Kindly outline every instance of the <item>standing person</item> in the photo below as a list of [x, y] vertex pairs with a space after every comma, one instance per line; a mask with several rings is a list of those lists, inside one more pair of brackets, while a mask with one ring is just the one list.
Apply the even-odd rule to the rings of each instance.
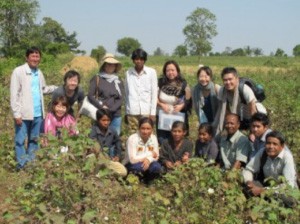
[[124, 161], [128, 170], [128, 172], [132, 172], [136, 174], [142, 174], [145, 181], [148, 182], [152, 180], [159, 175], [161, 170], [161, 166], [158, 161], [159, 157], [159, 153], [158, 142], [156, 137], [153, 133], [152, 135], [154, 124], [153, 120], [148, 117], [144, 117], [139, 120], [138, 131], [130, 136], [127, 141], [126, 148], [126, 153]]
[[[91, 79], [89, 88], [88, 97], [89, 101], [98, 109], [107, 109], [110, 111], [112, 118], [110, 125], [120, 136], [121, 130], [121, 125], [122, 121], [121, 112], [121, 108], [123, 100], [124, 91], [124, 87], [123, 83], [119, 78], [118, 73], [122, 67], [121, 63], [116, 59], [113, 54], [108, 53], [104, 55], [101, 61], [102, 63], [99, 70], [99, 74], [96, 75]], [[98, 94], [95, 96], [96, 92]]]
[[272, 131], [269, 127], [269, 119], [267, 115], [262, 113], [255, 113], [251, 118], [250, 134], [249, 139], [253, 141], [253, 149], [251, 153], [250, 158], [254, 157], [255, 155], [260, 149], [265, 147], [266, 139], [266, 135]]
[[[190, 109], [191, 101], [191, 91], [186, 81], [182, 76], [179, 65], [176, 61], [170, 60], [164, 64], [163, 69], [163, 76], [158, 81], [158, 85], [159, 89], [158, 98], [157, 102], [158, 108], [169, 114], [179, 112], [185, 113], [185, 122], [187, 126], [187, 136], [189, 128], [188, 123], [188, 113]], [[171, 131], [157, 129], [157, 134], [160, 145], [165, 139], [168, 139], [171, 135]], [[158, 123], [160, 118], [158, 117]]]
[[217, 144], [213, 138], [214, 134], [212, 125], [208, 123], [201, 123], [198, 129], [198, 140], [196, 141], [195, 148], [195, 156], [198, 157], [202, 158], [208, 163], [212, 163], [212, 164], [216, 162], [219, 151]]
[[120, 163], [121, 159], [121, 140], [119, 136], [115, 130], [109, 127], [111, 120], [111, 115], [109, 111], [105, 109], [99, 109], [96, 113], [97, 122], [92, 126], [91, 132], [89, 136], [92, 139], [96, 140], [100, 145], [101, 150], [102, 154], [107, 161], [107, 168], [115, 172], [123, 177], [127, 175], [127, 171], [125, 167]]
[[[38, 68], [41, 58], [41, 51], [36, 47], [32, 47], [26, 50], [26, 63], [14, 69], [11, 77], [10, 90], [10, 101], [15, 123], [15, 150], [18, 170], [24, 167], [26, 163], [34, 159], [35, 157], [34, 153], [38, 148], [38, 139], [40, 132], [40, 126], [45, 115], [43, 94], [51, 94], [57, 86], [47, 86], [42, 71]], [[27, 151], [25, 148], [25, 140], [27, 137]]]
[[256, 98], [251, 88], [247, 85], [243, 85], [243, 91], [242, 96], [243, 94], [246, 104], [243, 103], [241, 99], [238, 86], [239, 86], [239, 78], [238, 73], [236, 69], [232, 67], [227, 67], [222, 70], [221, 76], [223, 81], [224, 86], [220, 89], [218, 97], [222, 104], [219, 107], [216, 119], [215, 118], [216, 134], [217, 134], [223, 131], [224, 121], [225, 117], [227, 113], [234, 113], [239, 115], [241, 119], [240, 129], [248, 129], [250, 124], [250, 119], [253, 114], [257, 112], [256, 105]]
[[63, 86], [58, 87], [52, 94], [52, 99], [51, 103], [59, 96], [64, 96], [67, 98], [69, 106], [69, 111], [67, 112], [73, 116], [74, 116], [74, 110], [72, 107], [77, 101], [78, 105], [78, 110], [79, 110], [85, 97], [84, 92], [80, 86], [79, 87], [81, 77], [79, 73], [78, 72], [74, 70], [69, 70], [71, 71], [66, 72], [64, 76], [64, 82]]
[[144, 50], [140, 49], [136, 49], [132, 54], [131, 58], [134, 64], [134, 67], [128, 69], [126, 73], [125, 91], [126, 95], [126, 116], [128, 124], [129, 132], [132, 134], [138, 130], [138, 122], [140, 118], [145, 116], [150, 118], [155, 122], [157, 99], [157, 76], [156, 71], [152, 68], [145, 66], [145, 62], [147, 61], [147, 54]]
[[219, 103], [218, 100], [218, 94], [221, 87], [217, 84], [213, 83], [213, 74], [211, 69], [207, 66], [203, 66], [198, 69], [197, 74], [197, 79], [198, 83], [194, 86], [193, 91], [192, 100], [193, 98], [193, 106], [195, 110], [197, 117], [198, 115], [199, 124], [208, 122], [212, 124], [214, 120], [217, 112]]
[[222, 136], [219, 144], [220, 148], [220, 154], [222, 167], [225, 169], [239, 169], [246, 164], [248, 160], [248, 156], [251, 151], [251, 146], [250, 142], [247, 137], [239, 130], [240, 124], [240, 120], [238, 115], [230, 113], [226, 115], [225, 120], [225, 127], [227, 134], [224, 136]]
[[187, 132], [187, 128], [185, 123], [181, 121], [175, 121], [172, 126], [171, 132], [171, 136], [162, 143], [161, 148], [160, 162], [166, 169], [167, 170], [171, 170], [179, 166], [184, 163], [187, 163], [190, 157], [192, 156], [193, 152], [193, 143], [185, 137]]

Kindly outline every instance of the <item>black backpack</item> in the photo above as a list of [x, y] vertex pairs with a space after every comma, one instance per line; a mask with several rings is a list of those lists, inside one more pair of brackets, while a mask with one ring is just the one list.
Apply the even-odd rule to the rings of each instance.
[[246, 104], [246, 101], [243, 95], [243, 88], [245, 84], [249, 86], [252, 90], [257, 100], [260, 102], [264, 101], [266, 97], [263, 86], [254, 82], [252, 79], [244, 77], [240, 77], [239, 80], [239, 86], [238, 86], [240, 98], [241, 98], [241, 102], [244, 104]]

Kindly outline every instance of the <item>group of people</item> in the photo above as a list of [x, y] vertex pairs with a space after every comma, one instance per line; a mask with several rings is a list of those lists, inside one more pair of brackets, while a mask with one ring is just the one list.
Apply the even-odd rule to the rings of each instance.
[[[147, 58], [147, 53], [142, 49], [136, 49], [131, 56], [134, 66], [126, 71], [125, 82], [120, 79], [119, 75], [122, 65], [113, 55], [108, 53], [102, 58], [99, 72], [91, 79], [87, 96], [88, 100], [97, 108], [96, 120], [92, 126], [89, 137], [99, 143], [102, 152], [109, 159], [108, 168], [122, 176], [132, 173], [140, 176], [142, 180], [149, 182], [163, 173], [168, 172], [176, 167], [188, 162], [191, 157], [202, 157], [207, 163], [216, 165], [226, 170], [231, 169], [241, 169], [247, 190], [254, 195], [259, 195], [267, 184], [263, 180], [269, 177], [279, 180], [278, 176], [284, 176], [288, 185], [297, 189], [295, 164], [291, 152], [285, 144], [284, 138], [280, 132], [269, 130], [269, 118], [265, 112], [260, 111], [262, 105], [258, 102], [252, 89], [248, 85], [239, 86], [239, 78], [237, 70], [232, 67], [227, 67], [222, 70], [221, 75], [223, 86], [214, 83], [212, 70], [207, 66], [200, 66], [196, 74], [197, 84], [191, 89], [181, 73], [178, 63], [171, 59], [163, 65], [162, 77], [158, 79], [156, 71], [145, 65]], [[75, 123], [79, 117], [72, 107], [77, 101], [79, 110], [85, 97], [84, 91], [80, 87], [80, 74], [72, 69], [64, 75], [64, 84], [60, 87], [46, 85], [43, 74], [38, 68], [41, 56], [40, 50], [34, 46], [26, 51], [26, 63], [13, 71], [11, 81], [11, 106], [15, 123], [15, 145], [17, 168], [22, 169], [26, 163], [34, 159], [34, 151], [38, 149], [38, 141], [40, 133], [50, 134], [60, 137], [62, 128], [67, 129], [70, 135], [79, 134]], [[193, 109], [199, 120], [198, 137], [195, 144], [187, 138], [189, 132], [188, 117]], [[126, 143], [125, 155], [124, 157], [120, 138], [122, 122], [121, 108], [125, 101], [125, 119], [129, 136]], [[46, 115], [43, 100], [43, 94], [52, 94], [51, 104]], [[173, 117], [172, 124], [168, 123], [168, 116]], [[24, 144], [27, 137], [27, 151]], [[47, 139], [41, 143], [47, 146]]]

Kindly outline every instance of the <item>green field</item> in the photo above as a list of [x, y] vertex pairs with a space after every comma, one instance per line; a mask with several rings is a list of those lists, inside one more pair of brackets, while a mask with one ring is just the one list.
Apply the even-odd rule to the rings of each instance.
[[[202, 160], [195, 160], [166, 176], [149, 187], [139, 184], [135, 176], [129, 176], [127, 180], [119, 179], [111, 175], [105, 168], [101, 168], [99, 177], [94, 176], [95, 160], [85, 158], [85, 152], [92, 144], [86, 137], [90, 127], [90, 122], [88, 118], [82, 117], [78, 125], [82, 134], [78, 139], [66, 138], [63, 143], [71, 146], [71, 152], [64, 156], [52, 157], [57, 153], [59, 146], [54, 140], [49, 148], [40, 150], [41, 159], [24, 171], [15, 172], [15, 168], [13, 141], [14, 134], [13, 119], [10, 112], [9, 101], [9, 91], [10, 75], [14, 67], [22, 63], [22, 60], [12, 59], [0, 59], [0, 179], [0, 204], [0, 223], [137, 223], [244, 223], [248, 220], [258, 223], [299, 223], [300, 205], [294, 209], [285, 208], [277, 200], [268, 201], [258, 198], [252, 198], [247, 201], [241, 190], [240, 183], [240, 175], [235, 172], [222, 173], [218, 168], [206, 167]], [[298, 174], [300, 169], [300, 58], [248, 57], [186, 57], [182, 58], [166, 57], [150, 57], [146, 64], [155, 68], [160, 76], [165, 60], [174, 59], [179, 63], [183, 75], [187, 80], [190, 86], [194, 86], [196, 82], [196, 72], [199, 64], [209, 65], [213, 70], [216, 83], [220, 83], [220, 71], [227, 66], [235, 66], [242, 77], [250, 77], [264, 86], [267, 97], [264, 104], [268, 109], [272, 124], [271, 128], [281, 131], [287, 138], [288, 146], [292, 151], [297, 164]], [[44, 72], [47, 84], [62, 85], [61, 68], [72, 59], [73, 55], [62, 55], [57, 58], [45, 55], [40, 67]], [[195, 141], [197, 123], [195, 112], [190, 117], [190, 138]], [[120, 57], [123, 67], [120, 75], [124, 79], [124, 73], [132, 64], [129, 58]], [[98, 71], [94, 71], [84, 76], [80, 84], [87, 91], [89, 79]], [[288, 190], [299, 202], [300, 198], [299, 191]], [[124, 123], [122, 140], [127, 140], [126, 127]], [[209, 188], [214, 189], [214, 193], [208, 193]], [[51, 100], [48, 95], [45, 101]]]

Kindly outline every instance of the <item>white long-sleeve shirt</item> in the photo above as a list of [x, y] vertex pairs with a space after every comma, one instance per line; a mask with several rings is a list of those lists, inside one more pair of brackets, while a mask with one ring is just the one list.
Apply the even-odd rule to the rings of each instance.
[[[149, 160], [150, 162], [157, 161], [159, 157], [158, 141], [157, 140], [156, 136], [152, 134], [149, 138], [145, 144], [138, 133], [135, 133], [130, 136], [127, 141], [126, 148], [126, 152], [125, 156], [124, 163], [125, 164], [129, 162], [133, 164], [140, 162], [142, 162], [145, 158]], [[157, 154], [157, 158], [153, 158], [153, 151]]]
[[126, 73], [125, 89], [126, 99], [126, 114], [131, 115], [156, 115], [157, 98], [158, 92], [157, 76], [156, 71], [152, 68], [145, 66], [142, 71], [139, 75], [134, 68], [130, 68]]

